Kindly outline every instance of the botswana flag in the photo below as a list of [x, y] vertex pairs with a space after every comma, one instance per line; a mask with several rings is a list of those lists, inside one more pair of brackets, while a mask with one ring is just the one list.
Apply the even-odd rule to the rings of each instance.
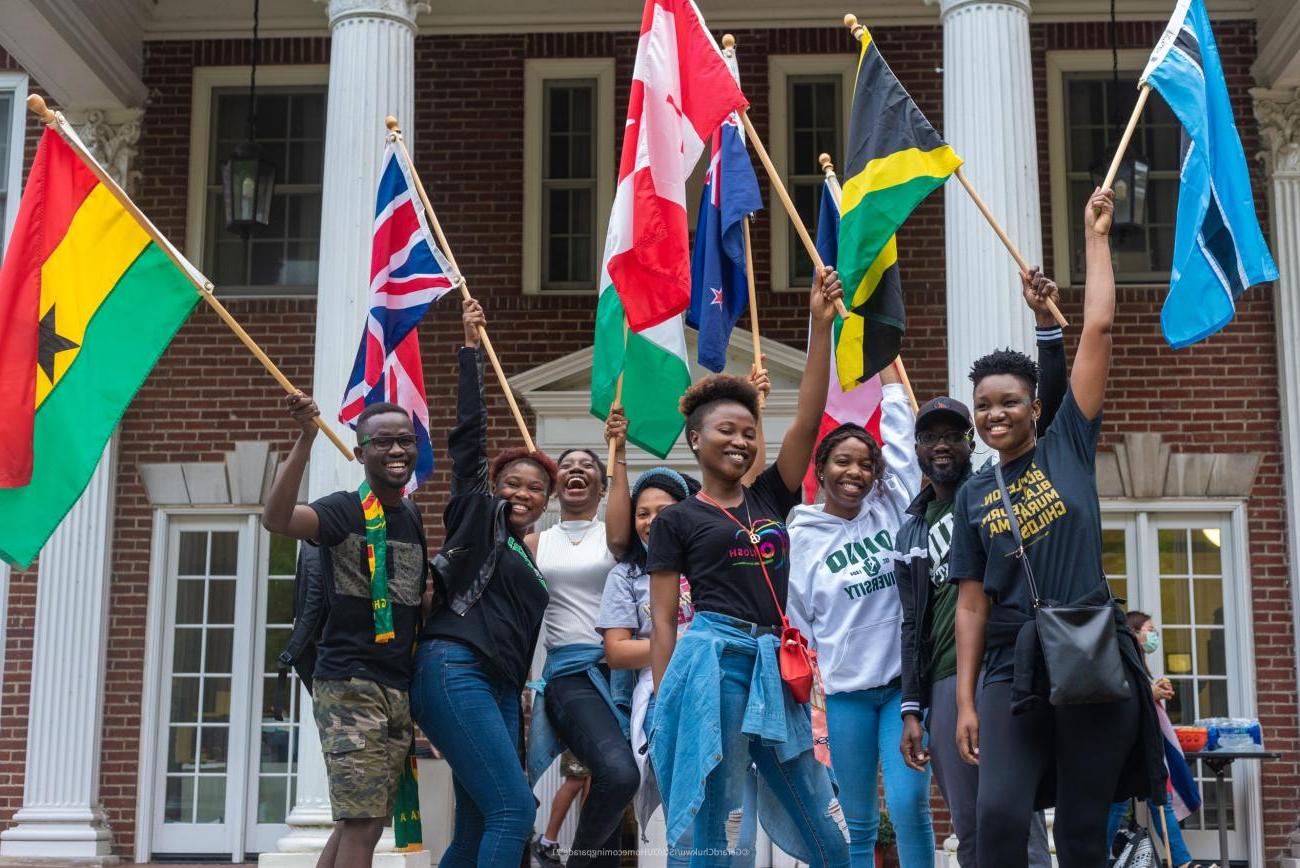
[[[857, 382], [865, 381], [897, 357], [905, 325], [895, 233], [915, 207], [963, 163], [928, 122], [885, 61], [870, 34], [864, 28], [854, 91], [849, 134], [849, 160], [841, 198], [838, 270], [846, 290], [846, 305], [862, 318], [864, 357], [861, 368], [851, 373]], [[849, 371], [841, 368], [841, 381]]]
[[1248, 287], [1277, 280], [1278, 272], [1268, 250], [1257, 219], [1244, 151], [1237, 131], [1217, 48], [1203, 0], [1180, 0], [1140, 80], [1160, 93], [1183, 126], [1180, 188], [1170, 286], [1161, 314], [1162, 329], [1170, 346], [1177, 350], [1216, 333], [1231, 321], [1235, 313], [1235, 301]]

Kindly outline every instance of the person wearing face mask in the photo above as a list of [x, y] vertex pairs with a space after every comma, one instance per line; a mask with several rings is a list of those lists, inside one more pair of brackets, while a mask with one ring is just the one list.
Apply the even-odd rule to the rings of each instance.
[[[759, 820], [777, 847], [814, 867], [848, 865], [847, 832], [828, 770], [815, 759], [808, 708], [798, 704], [781, 679], [777, 651], [787, 594], [791, 552], [785, 517], [801, 500], [801, 488], [824, 411], [829, 375], [831, 329], [842, 287], [834, 271], [826, 267], [817, 273], [810, 294], [811, 330], [797, 408], [775, 462], [745, 483], [758, 457], [758, 390], [742, 377], [712, 375], [691, 386], [680, 400], [688, 444], [697, 457], [703, 490], [663, 510], [652, 524], [647, 562], [652, 620], [650, 659], [657, 696], [649, 753], [665, 804], [668, 841], [681, 841], [690, 827], [693, 837], [692, 866], [732, 865], [749, 856], [740, 852], [745, 809], [744, 791], [751, 763], [759, 769]], [[690, 628], [677, 640], [681, 575], [689, 578], [696, 614]]]
[[[956, 619], [956, 739], [963, 761], [979, 765], [977, 862], [982, 866], [1024, 868], [1033, 810], [1056, 806], [1055, 839], [1060, 868], [1097, 868], [1106, 862], [1105, 830], [1110, 804], [1123, 797], [1163, 798], [1166, 777], [1154, 705], [1142, 675], [1141, 654], [1105, 584], [1101, 554], [1101, 522], [1096, 480], [1096, 450], [1112, 351], [1115, 287], [1108, 233], [1114, 206], [1112, 192], [1096, 189], [1084, 208], [1087, 270], [1080, 338], [1067, 392], [1049, 430], [1039, 440], [1035, 426], [1042, 407], [1036, 395], [1037, 371], [1032, 359], [1009, 349], [978, 358], [971, 370], [976, 428], [984, 442], [998, 454], [998, 463], [971, 476], [956, 496], [949, 581], [958, 584]], [[1031, 565], [1041, 599], [1064, 605], [1110, 606], [1128, 692], [1121, 700], [1103, 703], [1050, 705], [1036, 629], [1037, 607], [1021, 557]], [[1003, 474], [1023, 542], [1018, 546], [1003, 504], [997, 473]]]
[[[946, 395], [927, 402], [916, 417], [915, 455], [928, 482], [907, 508], [907, 519], [898, 534], [896, 572], [898, 596], [902, 611], [901, 700], [903, 731], [900, 748], [904, 763], [919, 772], [933, 760], [934, 775], [949, 810], [958, 841], [957, 858], [961, 868], [976, 868], [976, 801], [980, 769], [962, 762], [956, 748], [956, 653], [954, 628], [957, 588], [947, 582], [955, 495], [971, 474], [974, 425], [967, 407]], [[1025, 301], [1035, 314], [1042, 408], [1036, 430], [1045, 434], [1064, 396], [1067, 378], [1063, 337], [1047, 306], [1057, 295], [1057, 285], [1036, 268], [1021, 277]], [[1030, 826], [1029, 859], [1030, 868], [1052, 868], [1044, 816], [1037, 811]]]
[[[594, 451], [576, 447], [560, 453], [557, 495], [561, 522], [533, 536], [541, 569], [548, 579], [550, 599], [544, 620], [545, 666], [541, 681], [531, 685], [538, 689], [529, 733], [528, 764], [530, 782], [535, 783], [559, 754], [562, 746], [567, 748], [590, 773], [590, 788], [582, 806], [567, 863], [571, 868], [594, 866], [613, 868], [618, 865], [623, 812], [639, 788], [640, 774], [628, 740], [628, 708], [631, 690], [630, 672], [612, 672], [604, 660], [604, 645], [595, 624], [606, 579], [616, 560], [607, 543], [605, 523], [596, 517], [605, 489], [606, 467]], [[558, 865], [558, 845], [545, 837], [534, 844], [534, 855], [542, 865]]]
[[850, 837], [851, 865], [872, 866], [879, 820], [877, 780], [882, 770], [885, 794], [902, 868], [930, 868], [934, 859], [934, 838], [929, 806], [929, 772], [908, 769], [894, 749], [900, 738], [900, 607], [895, 585], [896, 535], [922, 477], [913, 449], [914, 421], [909, 399], [893, 364], [879, 372], [883, 388], [880, 427], [884, 449], [859, 424], [847, 423], [827, 433], [816, 449], [813, 464], [825, 501], [822, 505], [796, 506], [789, 524], [791, 556], [788, 616], [817, 652], [826, 698], [827, 726], [831, 760]]
[[[1168, 848], [1171, 861], [1178, 868], [1206, 868], [1206, 864], [1193, 861], [1181, 833], [1179, 822], [1200, 808], [1200, 795], [1163, 704], [1174, 697], [1174, 688], [1168, 678], [1152, 679], [1151, 689], [1164, 738], [1166, 765], [1169, 774], [1171, 794], [1177, 797], [1165, 800], [1163, 804], [1155, 800], [1148, 800], [1150, 831], [1157, 840], [1163, 840], [1162, 827], [1158, 812], [1164, 811], [1163, 827], [1168, 829]], [[1157, 653], [1160, 647], [1160, 634], [1150, 614], [1132, 609], [1126, 616], [1127, 624], [1147, 657]], [[1133, 805], [1127, 800], [1112, 804], [1106, 838], [1108, 846], [1115, 840], [1116, 832]]]
[[518, 758], [522, 732], [520, 701], [549, 597], [546, 580], [525, 537], [544, 511], [558, 474], [554, 462], [544, 454], [513, 447], [489, 462], [479, 331], [486, 321], [477, 300], [465, 299], [463, 317], [465, 343], [459, 354], [457, 421], [449, 437], [452, 472], [451, 498], [444, 513], [445, 543], [433, 561], [441, 601], [426, 620], [416, 654], [411, 706], [422, 731], [448, 762], [453, 774], [455, 813], [453, 837], [439, 864], [444, 867], [519, 865], [536, 818], [534, 797]]

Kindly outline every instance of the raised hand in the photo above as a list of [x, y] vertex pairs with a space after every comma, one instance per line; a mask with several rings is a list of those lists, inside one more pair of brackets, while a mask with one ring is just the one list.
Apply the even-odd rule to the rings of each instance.
[[472, 297], [466, 297], [462, 303], [462, 318], [465, 334], [465, 346], [475, 348], [479, 346], [480, 340], [480, 329], [486, 326], [486, 318], [480, 303]]
[[836, 312], [835, 301], [842, 299], [844, 292], [838, 273], [832, 267], [824, 266], [814, 277], [810, 298], [810, 308], [814, 323], [828, 323], [833, 321]]
[[605, 423], [604, 439], [613, 446], [616, 453], [621, 453], [625, 450], [628, 425], [628, 421], [621, 405], [611, 408]]
[[1084, 222], [1086, 233], [1101, 236], [1107, 236], [1112, 225], [1114, 210], [1114, 195], [1113, 190], [1096, 187], [1085, 207]]
[[311, 398], [300, 391], [286, 396], [286, 406], [294, 421], [300, 426], [303, 436], [313, 439], [320, 429], [314, 420], [321, 415], [316, 404]]
[[1059, 290], [1054, 280], [1044, 274], [1040, 266], [1035, 266], [1027, 273], [1021, 273], [1022, 293], [1027, 304], [1033, 312], [1039, 325], [1054, 325], [1055, 321], [1048, 303], [1059, 303]]
[[[760, 367], [760, 363], [751, 364], [751, 370], [747, 380], [757, 389], [764, 403], [771, 391], [771, 385], [768, 370], [764, 367]], [[766, 362], [766, 354], [761, 357], [761, 362]]]

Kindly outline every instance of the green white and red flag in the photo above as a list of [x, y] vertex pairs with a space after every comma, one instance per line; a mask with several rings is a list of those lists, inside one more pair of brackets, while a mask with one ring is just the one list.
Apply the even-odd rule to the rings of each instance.
[[729, 113], [749, 106], [693, 0], [646, 0], [631, 90], [618, 181], [606, 239], [595, 333], [591, 413], [602, 419], [609, 413], [620, 374], [625, 378], [622, 400], [629, 422], [629, 440], [662, 458], [679, 436], [683, 424], [676, 403], [690, 381], [681, 315], [690, 303], [690, 269], [685, 185], [703, 152], [706, 140]]

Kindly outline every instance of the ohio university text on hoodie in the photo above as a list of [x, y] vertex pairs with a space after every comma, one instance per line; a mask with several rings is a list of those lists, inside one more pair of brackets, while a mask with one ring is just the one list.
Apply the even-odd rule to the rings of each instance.
[[796, 507], [788, 524], [791, 556], [787, 614], [792, 624], [799, 628], [816, 650], [826, 695], [883, 686], [901, 676], [900, 656], [902, 612], [895, 585], [896, 535], [906, 518], [906, 510], [919, 488], [921, 474], [915, 453], [914, 415], [902, 384], [886, 384], [883, 389], [881, 424], [886, 471], [883, 485], [873, 486], [855, 519], [848, 520], [829, 514], [817, 505]]

